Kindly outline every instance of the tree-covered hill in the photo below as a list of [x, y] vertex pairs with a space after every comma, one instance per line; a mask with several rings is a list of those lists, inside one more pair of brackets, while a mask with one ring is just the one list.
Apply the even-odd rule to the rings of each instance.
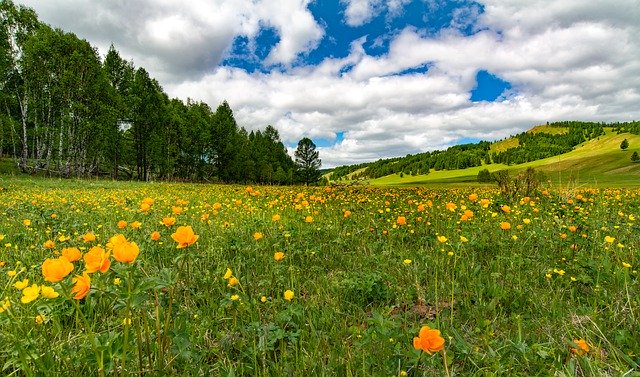
[[393, 174], [414, 176], [427, 174], [432, 171], [453, 170], [463, 169], [496, 163], [508, 165], [524, 163], [559, 155], [570, 151], [579, 144], [603, 135], [605, 127], [610, 127], [621, 132], [635, 130], [640, 135], [640, 122], [612, 123], [606, 123], [575, 121], [563, 121], [535, 127], [528, 131], [518, 134], [507, 139], [492, 143], [486, 141], [470, 144], [456, 145], [445, 150], [428, 152], [387, 159], [381, 159], [374, 162], [355, 165], [336, 167], [328, 177], [334, 182], [364, 179], [375, 179]]

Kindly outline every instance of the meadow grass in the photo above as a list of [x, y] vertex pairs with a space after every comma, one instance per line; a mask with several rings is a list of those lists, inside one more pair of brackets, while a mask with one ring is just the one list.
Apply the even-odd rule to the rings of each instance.
[[[640, 359], [638, 259], [640, 203], [636, 189], [556, 189], [506, 202], [491, 186], [452, 189], [351, 187], [334, 188], [270, 187], [32, 179], [0, 178], [0, 274], [2, 281], [0, 366], [6, 375], [251, 375], [422, 376], [447, 375], [638, 375]], [[74, 276], [79, 275], [91, 264], [80, 258], [69, 275], [56, 282], [45, 281], [42, 266], [45, 259], [56, 259], [74, 246], [86, 256], [94, 246], [111, 251], [108, 269], [91, 273], [91, 290], [82, 299], [73, 299]], [[425, 324], [440, 331], [445, 340], [444, 350], [430, 355], [413, 348], [413, 339]], [[113, 236], [119, 234], [137, 245], [139, 253], [132, 263], [117, 262]], [[28, 300], [31, 285], [52, 287], [59, 297]], [[172, 237], [181, 226], [190, 226], [198, 238], [180, 246]]]

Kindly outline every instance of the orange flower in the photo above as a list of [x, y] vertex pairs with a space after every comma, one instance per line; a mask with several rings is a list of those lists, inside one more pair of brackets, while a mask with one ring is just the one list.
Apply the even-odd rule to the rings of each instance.
[[406, 222], [406, 217], [402, 216], [398, 216], [397, 221], [396, 219], [396, 224], [401, 225], [406, 225], [407, 221]]
[[578, 339], [573, 341], [574, 345], [572, 347], [571, 352], [578, 355], [583, 355], [589, 352], [590, 351], [590, 347], [589, 346], [584, 339]]
[[188, 246], [194, 243], [198, 240], [199, 236], [194, 234], [193, 230], [191, 226], [179, 226], [176, 232], [171, 235], [172, 239], [173, 239], [178, 243], [177, 248], [183, 248]]
[[77, 275], [71, 280], [75, 284], [70, 293], [74, 293], [76, 294], [72, 297], [77, 300], [83, 299], [89, 292], [90, 288], [90, 283], [91, 279], [87, 272], [84, 272], [82, 276]]
[[475, 193], [473, 193], [469, 195], [468, 198], [470, 201], [475, 202], [478, 200], [478, 195]]
[[452, 212], [456, 210], [457, 209], [457, 205], [454, 203], [450, 202], [446, 204], [446, 209]]
[[142, 224], [142, 223], [138, 221], [135, 221], [130, 224], [131, 228], [136, 229], [140, 229], [140, 228]]
[[510, 207], [506, 205], [502, 205], [501, 208], [502, 211], [506, 213], [510, 213], [511, 211]]
[[75, 248], [76, 247], [72, 247], [70, 248], [66, 248], [62, 249], [61, 254], [70, 262], [74, 262], [80, 259], [82, 255], [79, 249]]
[[305, 218], [305, 222], [308, 223], [312, 223], [313, 221], [313, 217], [311, 216], [306, 216]]
[[152, 206], [146, 203], [142, 203], [141, 202], [140, 207], [141, 212], [146, 212], [150, 210]]
[[155, 231], [151, 233], [151, 236], [150, 236], [153, 241], [158, 241], [161, 237], [161, 236], [160, 232], [156, 231]]
[[56, 259], [51, 259], [47, 258], [42, 265], [42, 272], [45, 279], [47, 281], [54, 283], [58, 282], [68, 275], [74, 268], [73, 264], [65, 257], [63, 256]]
[[275, 222], [280, 220], [281, 218], [282, 217], [278, 214], [274, 214], [272, 217], [272, 221], [274, 221]]
[[107, 271], [110, 267], [111, 263], [109, 257], [110, 253], [102, 248], [98, 246], [93, 246], [83, 257], [87, 274], [99, 271], [103, 273]]
[[51, 240], [46, 240], [43, 245], [45, 248], [52, 249], [55, 247], [55, 243]]
[[176, 221], [177, 220], [173, 217], [164, 217], [161, 223], [162, 224], [168, 227], [174, 225]]
[[172, 209], [172, 213], [175, 215], [179, 215], [183, 212], [183, 208], [181, 207], [173, 206]]
[[434, 352], [438, 352], [444, 348], [444, 344], [445, 342], [444, 338], [440, 335], [440, 330], [432, 329], [428, 326], [424, 326], [420, 329], [418, 337], [414, 337], [413, 341], [413, 345], [415, 349], [424, 351], [429, 354]]
[[350, 217], [351, 215], [351, 211], [347, 210], [345, 210], [343, 214], [343, 217], [346, 218]]
[[500, 228], [503, 230], [507, 230], [511, 229], [511, 226], [509, 222], [501, 222], [500, 224]]
[[135, 242], [131, 242], [126, 239], [122, 234], [118, 234], [118, 235], [111, 237], [106, 247], [113, 251], [114, 258], [119, 262], [124, 263], [132, 263], [137, 257], [139, 253], [139, 248]]
[[258, 241], [259, 240], [263, 238], [263, 233], [259, 232], [255, 232], [253, 235], [254, 240]]
[[282, 261], [285, 255], [284, 252], [279, 251], [274, 253], [274, 259], [277, 263], [278, 262]]
[[120, 220], [119, 222], [118, 220], [117, 226], [118, 228], [123, 229], [127, 227], [128, 223], [126, 221], [122, 220]]
[[93, 232], [89, 232], [82, 236], [84, 242], [92, 242], [96, 240], [96, 237], [94, 233]]

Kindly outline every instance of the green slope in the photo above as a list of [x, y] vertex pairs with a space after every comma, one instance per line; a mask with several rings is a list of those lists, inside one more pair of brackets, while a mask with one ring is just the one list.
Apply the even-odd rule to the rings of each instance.
[[[478, 185], [476, 178], [479, 171], [486, 168], [493, 172], [499, 170], [508, 169], [515, 172], [531, 167], [546, 172], [549, 180], [555, 185], [582, 185], [620, 187], [640, 186], [640, 163], [631, 163], [630, 158], [634, 151], [640, 152], [640, 136], [627, 133], [616, 134], [607, 129], [606, 134], [577, 146], [574, 150], [565, 154], [518, 165], [507, 166], [502, 164], [494, 164], [458, 170], [432, 171], [426, 175], [410, 176], [406, 175], [402, 178], [395, 174], [368, 181], [375, 185], [432, 185], [436, 186], [453, 184], [460, 185]], [[620, 144], [625, 137], [629, 141], [630, 147], [625, 151], [620, 150]]]

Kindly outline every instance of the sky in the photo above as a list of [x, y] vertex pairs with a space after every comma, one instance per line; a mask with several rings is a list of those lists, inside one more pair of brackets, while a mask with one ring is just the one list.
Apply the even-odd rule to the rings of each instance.
[[563, 120], [612, 121], [640, 120], [640, 0], [483, 0], [479, 1], [401, 0], [108, 0], [14, 0], [35, 10], [41, 21], [77, 35], [95, 46], [103, 58], [111, 44], [137, 67], [144, 67], [161, 85], [170, 97], [206, 102], [214, 109], [226, 99], [239, 125], [251, 131], [274, 125], [291, 153], [301, 138], [309, 137], [317, 144], [324, 168], [357, 163], [439, 149], [461, 143], [504, 138], [543, 123]]

